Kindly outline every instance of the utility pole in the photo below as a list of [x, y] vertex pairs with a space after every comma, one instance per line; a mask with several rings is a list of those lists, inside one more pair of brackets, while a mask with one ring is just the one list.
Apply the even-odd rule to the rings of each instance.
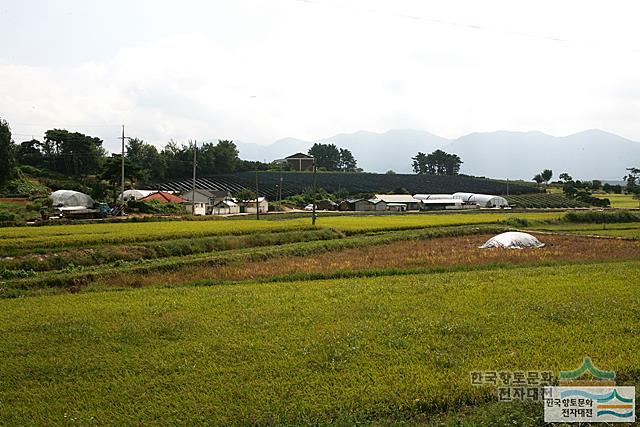
[[192, 192], [192, 215], [195, 215], [195, 204], [196, 184], [196, 175], [197, 153], [197, 142], [198, 141], [194, 140], [193, 149], [193, 171]]
[[259, 220], [260, 218], [259, 199], [259, 195], [258, 197], [259, 191], [258, 172], [256, 168], [255, 174], [255, 178], [256, 198], [256, 219]]
[[506, 182], [506, 195], [509, 196], [509, 180], [507, 177]]
[[124, 207], [124, 202], [125, 180], [125, 134], [124, 125], [122, 125], [122, 135], [121, 140], [122, 138], [121, 159], [121, 202]]
[[315, 157], [313, 163], [312, 169], [313, 167], [313, 174], [312, 195], [312, 225], [315, 225], [316, 221], [316, 189], [317, 183], [316, 176], [317, 166], [316, 168]]
[[281, 162], [280, 164], [280, 175], [278, 191], [278, 204], [279, 210], [281, 210], [282, 196], [283, 175], [283, 167]]

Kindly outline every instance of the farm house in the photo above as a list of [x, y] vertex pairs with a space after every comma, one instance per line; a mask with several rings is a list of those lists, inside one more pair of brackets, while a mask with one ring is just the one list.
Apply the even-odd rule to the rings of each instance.
[[478, 194], [461, 192], [453, 193], [453, 198], [460, 199], [462, 200], [464, 204], [473, 204], [477, 205], [482, 208], [508, 207], [509, 205], [508, 201], [504, 198], [500, 196], [491, 195], [485, 194]]
[[161, 191], [157, 191], [142, 198], [140, 200], [144, 202], [156, 201], [162, 203], [184, 203], [186, 200], [182, 198], [168, 192]]
[[195, 193], [192, 189], [181, 193], [181, 197], [189, 201], [194, 201], [194, 194], [195, 196], [195, 203], [205, 203], [207, 212], [211, 212], [211, 207], [218, 202], [223, 200], [229, 196], [229, 192], [225, 191], [213, 190], [202, 189], [196, 188]]

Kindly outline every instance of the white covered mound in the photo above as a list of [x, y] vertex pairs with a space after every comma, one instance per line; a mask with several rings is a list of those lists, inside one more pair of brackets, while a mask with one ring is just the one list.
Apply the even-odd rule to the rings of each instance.
[[478, 248], [507, 248], [511, 249], [532, 248], [540, 248], [546, 246], [535, 237], [530, 234], [521, 232], [506, 232], [493, 237], [480, 247]]

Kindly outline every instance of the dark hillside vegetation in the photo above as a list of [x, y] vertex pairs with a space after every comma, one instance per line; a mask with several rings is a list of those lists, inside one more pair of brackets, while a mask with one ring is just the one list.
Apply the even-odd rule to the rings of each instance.
[[[423, 193], [452, 193], [460, 191], [477, 193], [500, 194], [506, 193], [507, 184], [501, 181], [464, 175], [448, 176], [425, 174], [416, 175], [408, 174], [387, 174], [319, 172], [317, 176], [317, 187], [333, 193], [345, 190], [352, 194], [361, 193], [389, 193], [398, 188], [406, 189], [410, 194]], [[272, 199], [277, 199], [277, 189], [282, 176], [283, 197], [304, 193], [310, 190], [312, 183], [312, 174], [307, 172], [267, 172], [258, 172], [260, 194]], [[232, 174], [214, 175], [198, 178], [195, 187], [205, 189], [227, 191], [234, 193], [244, 188], [255, 189], [256, 175], [253, 171]], [[192, 179], [170, 181], [157, 186], [164, 190], [187, 190], [193, 187]], [[509, 193], [514, 194], [525, 194], [539, 192], [533, 185], [509, 183]]]

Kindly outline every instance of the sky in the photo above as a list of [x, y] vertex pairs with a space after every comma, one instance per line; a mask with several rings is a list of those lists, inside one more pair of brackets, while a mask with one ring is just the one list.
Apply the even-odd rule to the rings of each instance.
[[543, 0], [499, 1], [456, 0], [444, 1], [394, 0], [260, 0], [164, 1], [0, 0], [0, 116], [10, 123], [16, 141], [42, 137], [46, 129], [63, 128], [101, 137], [110, 151], [119, 151], [117, 138], [124, 123], [127, 135], [161, 146], [171, 139], [181, 142], [223, 139], [266, 144], [287, 136], [317, 141], [339, 133], [414, 128], [453, 138], [473, 132], [504, 130], [522, 131], [539, 130], [559, 137], [595, 127], [640, 141], [640, 3], [636, 1]]

